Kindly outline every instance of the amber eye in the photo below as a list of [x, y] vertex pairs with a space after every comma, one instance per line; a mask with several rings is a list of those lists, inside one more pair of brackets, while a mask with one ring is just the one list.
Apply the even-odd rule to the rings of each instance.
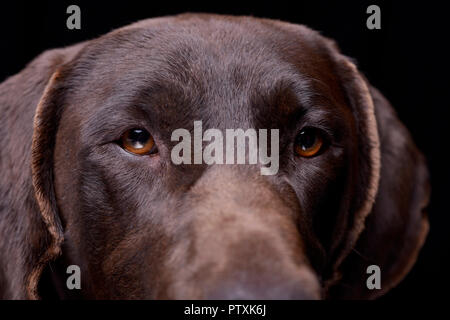
[[122, 147], [129, 152], [139, 155], [145, 155], [149, 154], [156, 153], [156, 149], [154, 140], [150, 133], [144, 129], [132, 129], [125, 132], [122, 136], [120, 142]]
[[294, 150], [296, 154], [302, 157], [311, 157], [317, 155], [321, 150], [324, 144], [324, 140], [322, 132], [320, 130], [313, 128], [305, 128], [298, 134], [295, 141]]

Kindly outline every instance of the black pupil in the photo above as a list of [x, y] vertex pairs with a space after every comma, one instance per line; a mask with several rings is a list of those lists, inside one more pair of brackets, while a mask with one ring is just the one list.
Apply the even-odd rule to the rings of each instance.
[[138, 129], [132, 129], [128, 135], [128, 139], [129, 141], [133, 146], [133, 147], [137, 149], [145, 147], [145, 146], [148, 141], [150, 137], [150, 135], [146, 130]]
[[301, 131], [298, 137], [298, 144], [303, 150], [307, 150], [311, 148], [315, 145], [316, 141], [317, 138], [315, 133], [314, 130], [307, 129], [302, 131]]

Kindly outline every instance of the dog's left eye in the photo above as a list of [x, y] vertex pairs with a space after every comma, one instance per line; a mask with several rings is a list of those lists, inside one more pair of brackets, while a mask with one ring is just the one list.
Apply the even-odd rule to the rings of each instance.
[[134, 154], [141, 155], [146, 155], [156, 153], [157, 151], [154, 140], [150, 133], [146, 129], [134, 128], [136, 129], [127, 130], [122, 136], [120, 140], [120, 145], [127, 151]]
[[295, 140], [294, 149], [295, 153], [299, 156], [308, 158], [317, 155], [321, 152], [324, 147], [325, 141], [324, 134], [319, 130], [315, 128], [305, 128], [298, 134]]

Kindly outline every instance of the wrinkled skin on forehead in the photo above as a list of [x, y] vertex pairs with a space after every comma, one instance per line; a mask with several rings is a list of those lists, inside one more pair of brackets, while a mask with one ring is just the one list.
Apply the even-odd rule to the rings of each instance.
[[[47, 70], [33, 77], [44, 77], [46, 88], [34, 86], [41, 94], [29, 98], [37, 106], [34, 127], [27, 124], [32, 172], [31, 177], [23, 177], [34, 191], [33, 219], [42, 219], [31, 252], [37, 252], [24, 268], [23, 284], [18, 280], [0, 289], [4, 296], [119, 299], [175, 298], [180, 299], [282, 299], [373, 298], [385, 292], [399, 281], [412, 266], [428, 228], [423, 211], [428, 199], [427, 173], [423, 158], [386, 100], [366, 82], [349, 59], [339, 53], [334, 43], [305, 27], [264, 19], [207, 15], [182, 15], [173, 17], [146, 20], [70, 48], [51, 51], [26, 67]], [[194, 121], [202, 121], [203, 129], [279, 129], [279, 171], [273, 176], [261, 176], [260, 165], [239, 165], [173, 164], [170, 152], [177, 142], [170, 139], [174, 130], [184, 128], [192, 132]], [[145, 128], [154, 139], [159, 152], [150, 156], [137, 156], [125, 151], [117, 142], [125, 131], [134, 128]], [[295, 137], [305, 127], [320, 128], [328, 137], [326, 150], [311, 158], [300, 158], [294, 151]], [[353, 255], [356, 251], [380, 266], [385, 273], [382, 290], [374, 293], [365, 287], [367, 263]], [[68, 291], [65, 285], [65, 269], [72, 263], [81, 267], [82, 290]], [[0, 86], [2, 94], [20, 79], [11, 79]], [[389, 250], [404, 248], [396, 257]]]

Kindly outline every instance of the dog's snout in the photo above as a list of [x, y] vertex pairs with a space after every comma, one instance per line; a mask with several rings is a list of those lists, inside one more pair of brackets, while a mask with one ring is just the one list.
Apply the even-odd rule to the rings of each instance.
[[[179, 299], [194, 298], [211, 299], [320, 299], [320, 288], [318, 278], [312, 269], [305, 253], [304, 242], [296, 223], [296, 217], [300, 208], [294, 197], [285, 190], [283, 201], [278, 190], [265, 179], [248, 173], [227, 168], [217, 168], [204, 175], [190, 191], [187, 207], [182, 216], [190, 223], [185, 223], [184, 238], [179, 238], [170, 258], [171, 265], [185, 265], [190, 267], [182, 270], [173, 270], [171, 274], [174, 280], [166, 292], [169, 297]], [[229, 185], [234, 187], [223, 188]]]

